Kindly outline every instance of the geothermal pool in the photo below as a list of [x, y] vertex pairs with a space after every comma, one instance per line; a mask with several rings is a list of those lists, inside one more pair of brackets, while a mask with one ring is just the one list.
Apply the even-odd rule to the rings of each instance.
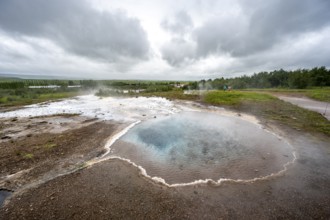
[[169, 184], [189, 183], [199, 180], [212, 179], [216, 181], [222, 178], [235, 179], [251, 179], [266, 176], [283, 170], [285, 164], [293, 160], [292, 147], [284, 140], [262, 128], [258, 125], [242, 119], [236, 116], [223, 116], [218, 114], [207, 112], [182, 112], [172, 115], [159, 117], [142, 122], [131, 129], [123, 136], [111, 146], [111, 151], [110, 155], [125, 158], [144, 168], [149, 176], [162, 178]]
[[[188, 103], [178, 103], [157, 97], [147, 98], [143, 97], [133, 98], [100, 98], [93, 95], [87, 95], [55, 102], [49, 102], [26, 106], [16, 111], [0, 112], [0, 118], [21, 117], [31, 117], [58, 114], [78, 114], [82, 116], [102, 120], [110, 120], [127, 123], [133, 125], [139, 121], [143, 121], [134, 126], [124, 135], [120, 136], [127, 131], [120, 132], [119, 139], [110, 146], [111, 150], [107, 156], [120, 157], [129, 160], [144, 169], [149, 176], [162, 178], [170, 184], [190, 183], [199, 180], [212, 179], [216, 181], [220, 179], [249, 180], [255, 178], [268, 176], [284, 169], [287, 163], [294, 160], [293, 149], [285, 140], [264, 129], [260, 125], [249, 120], [247, 116], [241, 117], [219, 108], [203, 107], [198, 107]], [[100, 162], [107, 157], [95, 160]]]

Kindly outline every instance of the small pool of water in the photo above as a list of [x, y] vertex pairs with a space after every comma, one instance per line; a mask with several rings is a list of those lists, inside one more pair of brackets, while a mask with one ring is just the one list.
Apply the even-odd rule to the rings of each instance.
[[1, 208], [6, 198], [12, 194], [12, 192], [7, 190], [4, 190], [0, 189], [0, 206]]
[[263, 129], [258, 125], [234, 116], [222, 116], [217, 114], [206, 112], [183, 112], [178, 114], [152, 119], [144, 122], [134, 127], [116, 142], [112, 147], [112, 156], [119, 156], [128, 159], [144, 168], [151, 177], [155, 176], [163, 178], [168, 184], [179, 183], [186, 183], [201, 179], [209, 179], [217, 180], [221, 178], [246, 179], [267, 175], [282, 169], [284, 164], [292, 159], [292, 150], [290, 145], [275, 135]]

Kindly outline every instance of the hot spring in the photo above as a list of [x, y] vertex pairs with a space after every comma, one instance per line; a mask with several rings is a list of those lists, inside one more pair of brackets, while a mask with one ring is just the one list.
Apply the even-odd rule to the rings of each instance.
[[293, 156], [291, 147], [288, 143], [272, 133], [262, 128], [258, 125], [234, 116], [222, 116], [214, 113], [204, 112], [183, 112], [176, 114], [152, 119], [142, 122], [131, 129], [123, 136], [111, 146], [111, 156], [117, 156], [128, 159], [145, 169], [148, 175], [154, 177], [161, 177], [169, 184], [193, 182], [197, 180], [212, 179], [216, 181], [221, 178], [238, 179], [250, 179], [269, 175], [277, 172], [283, 169], [284, 164], [292, 160]]

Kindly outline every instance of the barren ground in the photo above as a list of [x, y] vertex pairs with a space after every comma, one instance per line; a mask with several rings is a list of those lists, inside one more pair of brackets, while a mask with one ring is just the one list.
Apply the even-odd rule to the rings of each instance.
[[102, 154], [104, 145], [107, 139], [128, 125], [112, 121], [104, 121], [92, 120], [75, 115], [65, 116], [58, 115], [45, 117], [14, 119], [1, 119], [0, 124], [1, 133], [0, 150], [0, 188], [15, 191], [0, 210], [0, 219], [222, 219], [330, 219], [330, 150], [329, 146], [330, 138], [321, 135], [304, 133], [284, 126], [271, 123], [264, 123], [272, 130], [287, 138], [294, 148], [297, 154], [297, 160], [283, 175], [266, 180], [249, 183], [239, 183], [227, 182], [219, 186], [213, 186], [209, 184], [181, 187], [169, 187], [154, 182], [140, 174], [139, 170], [125, 162], [117, 159], [112, 159], [84, 168], [85, 162]]

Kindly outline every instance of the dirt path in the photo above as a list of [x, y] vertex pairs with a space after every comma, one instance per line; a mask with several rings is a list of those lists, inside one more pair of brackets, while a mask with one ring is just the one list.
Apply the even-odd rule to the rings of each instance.
[[284, 101], [289, 102], [295, 105], [297, 105], [303, 108], [311, 110], [319, 113], [329, 120], [330, 120], [330, 103], [318, 101], [304, 97], [297, 97], [289, 96], [277, 95], [278, 98]]

